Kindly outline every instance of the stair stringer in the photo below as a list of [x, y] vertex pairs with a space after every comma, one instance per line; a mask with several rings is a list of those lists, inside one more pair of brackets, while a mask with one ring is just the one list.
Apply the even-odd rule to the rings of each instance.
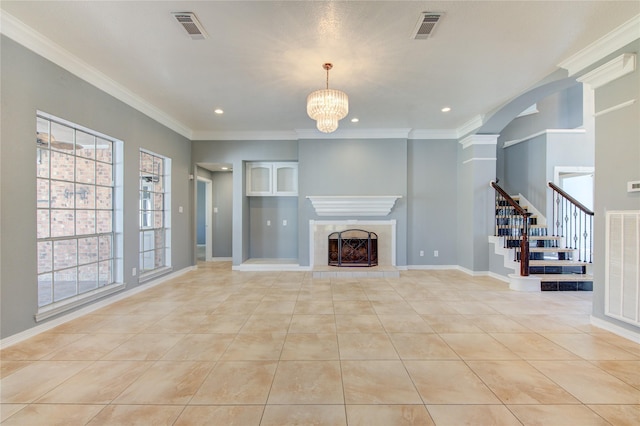
[[539, 210], [535, 208], [536, 207], [525, 198], [520, 192], [517, 197], [519, 201], [520, 206], [527, 209], [527, 211], [537, 218], [538, 225], [543, 225], [541, 226], [547, 227], [547, 223], [546, 216], [542, 214]]
[[504, 247], [504, 237], [500, 236], [489, 236], [489, 243], [494, 245], [494, 253], [498, 255], [503, 257], [503, 267], [515, 271], [519, 271], [519, 262], [514, 261], [515, 254], [514, 256], [515, 248], [508, 248]]
[[509, 282], [509, 289], [516, 291], [525, 291], [530, 292], [537, 291], [541, 291], [541, 281], [539, 277], [530, 276], [524, 277], [519, 274], [520, 263], [513, 260], [515, 249], [513, 248], [504, 248], [504, 237], [493, 236], [489, 236], [489, 243], [494, 245], [494, 254], [503, 258], [503, 267], [514, 271], [514, 273], [507, 273], [506, 276], [502, 274], [496, 274], [504, 277], [504, 281]]

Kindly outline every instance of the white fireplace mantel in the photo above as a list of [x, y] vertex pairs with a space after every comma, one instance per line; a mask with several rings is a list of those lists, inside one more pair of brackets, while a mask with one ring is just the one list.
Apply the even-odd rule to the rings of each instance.
[[402, 198], [402, 196], [396, 195], [390, 196], [306, 196], [310, 200], [318, 216], [385, 216], [389, 214], [397, 199]]

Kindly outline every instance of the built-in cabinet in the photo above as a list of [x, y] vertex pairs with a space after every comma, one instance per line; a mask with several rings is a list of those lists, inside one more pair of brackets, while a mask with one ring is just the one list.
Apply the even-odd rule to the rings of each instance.
[[[248, 225], [249, 258], [242, 264], [247, 268], [263, 267], [271, 262], [282, 264], [297, 264], [298, 248], [298, 166], [298, 162], [268, 162], [246, 162], [246, 190], [249, 226]], [[258, 266], [250, 265], [255, 262]]]
[[247, 181], [246, 196], [298, 196], [298, 162], [250, 162], [246, 164]]

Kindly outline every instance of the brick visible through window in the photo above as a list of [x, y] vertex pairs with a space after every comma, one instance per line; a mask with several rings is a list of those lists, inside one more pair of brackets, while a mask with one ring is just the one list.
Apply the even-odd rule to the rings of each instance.
[[139, 266], [141, 274], [152, 272], [159, 269], [170, 266], [170, 218], [169, 199], [170, 159], [141, 149], [139, 162], [140, 180], [140, 197], [139, 220], [140, 236], [139, 243], [140, 251]]
[[38, 308], [43, 307], [114, 283], [114, 140], [52, 116], [38, 114], [36, 128], [37, 261], [38, 275]]

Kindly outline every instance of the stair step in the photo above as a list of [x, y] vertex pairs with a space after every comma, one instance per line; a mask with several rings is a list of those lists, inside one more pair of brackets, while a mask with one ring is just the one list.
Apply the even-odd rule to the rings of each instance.
[[[530, 247], [529, 248], [529, 252], [535, 252], [556, 253], [571, 253], [576, 251], [577, 249], [568, 248], [550, 247], [538, 247], [532, 246]], [[520, 250], [520, 247], [516, 247], [516, 249]]]
[[584, 266], [588, 265], [585, 262], [569, 260], [529, 260], [529, 266]]
[[[496, 225], [496, 228], [504, 229], [509, 228], [516, 228], [521, 229], [521, 224], [515, 225], [506, 225], [500, 224], [502, 225]], [[538, 224], [529, 224], [528, 227], [531, 228], [542, 228], [546, 229], [547, 227], [546, 225]]]
[[575, 281], [578, 282], [593, 281], [593, 276], [589, 274], [535, 274], [530, 276], [540, 278], [542, 282], [571, 282]]

